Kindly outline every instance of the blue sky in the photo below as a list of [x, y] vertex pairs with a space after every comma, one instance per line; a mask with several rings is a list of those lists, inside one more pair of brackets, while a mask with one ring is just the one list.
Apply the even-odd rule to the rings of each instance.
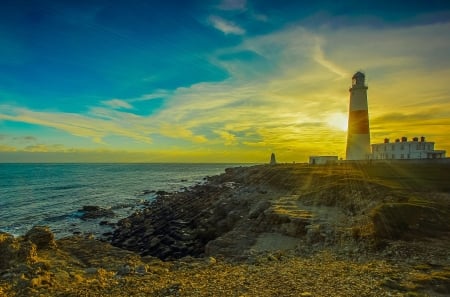
[[274, 150], [282, 161], [305, 161], [310, 154], [334, 154], [342, 156], [345, 149], [345, 119], [348, 106], [348, 89], [352, 74], [361, 69], [367, 73], [372, 142], [381, 142], [384, 137], [418, 136], [425, 135], [441, 149], [450, 149], [450, 107], [450, 34], [450, 4], [446, 1], [343, 1], [258, 1], [232, 0], [210, 1], [38, 1], [3, 0], [0, 16], [0, 161], [93, 161], [174, 162], [187, 161], [210, 162], [264, 162]]

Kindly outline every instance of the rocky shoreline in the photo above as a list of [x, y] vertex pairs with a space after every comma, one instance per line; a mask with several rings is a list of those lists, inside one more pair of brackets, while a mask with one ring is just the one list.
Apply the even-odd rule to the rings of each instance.
[[[348, 164], [328, 166], [298, 165], [257, 166], [230, 168], [223, 174], [211, 177], [202, 185], [196, 185], [183, 192], [169, 193], [158, 193], [156, 200], [127, 218], [120, 220], [107, 243], [84, 235], [55, 240], [48, 228], [36, 227], [23, 237], [15, 238], [5, 233], [0, 234], [0, 296], [135, 296], [322, 296], [407, 296], [444, 296], [450, 293], [450, 221], [450, 196], [447, 182], [449, 165], [404, 164], [395, 167], [384, 164]], [[108, 214], [95, 206], [85, 210], [94, 216]], [[73, 282], [74, 286], [63, 286], [68, 282]]]

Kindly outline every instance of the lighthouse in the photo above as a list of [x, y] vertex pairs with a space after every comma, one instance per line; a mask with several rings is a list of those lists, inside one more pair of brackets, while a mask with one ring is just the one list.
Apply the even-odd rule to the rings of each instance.
[[368, 110], [367, 91], [368, 88], [365, 84], [365, 75], [361, 72], [356, 72], [352, 78], [352, 85], [350, 89], [349, 88], [350, 96], [347, 143], [346, 156], [346, 160], [365, 160], [369, 158], [370, 152], [370, 136]]

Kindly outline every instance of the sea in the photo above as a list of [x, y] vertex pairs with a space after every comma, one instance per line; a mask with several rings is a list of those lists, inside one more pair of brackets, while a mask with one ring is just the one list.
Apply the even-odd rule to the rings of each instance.
[[[250, 164], [85, 164], [16, 164], [2, 163], [0, 167], [0, 232], [7, 232], [16, 236], [23, 235], [35, 225], [49, 226], [57, 238], [61, 238], [75, 234], [91, 234], [100, 239], [113, 230], [113, 225], [119, 220], [148, 205], [156, 196], [156, 191], [164, 191], [168, 192], [183, 191], [194, 185], [204, 183], [207, 176], [222, 174], [228, 167], [246, 166]], [[112, 210], [115, 217], [86, 220], [81, 219], [83, 214], [82, 206], [93, 205]]]

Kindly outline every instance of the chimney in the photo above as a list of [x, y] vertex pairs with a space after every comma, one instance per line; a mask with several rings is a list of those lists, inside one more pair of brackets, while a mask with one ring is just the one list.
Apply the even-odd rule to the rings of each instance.
[[400, 139], [396, 139], [395, 141], [396, 143], [400, 142]]
[[384, 143], [389, 143], [389, 138], [385, 138], [384, 141]]
[[407, 137], [402, 137], [401, 140], [403, 142], [407, 142]]
[[421, 139], [421, 142], [425, 142], [425, 137], [423, 136], [419, 139]]
[[413, 141], [417, 142], [418, 141], [418, 137], [414, 137], [413, 140]]

